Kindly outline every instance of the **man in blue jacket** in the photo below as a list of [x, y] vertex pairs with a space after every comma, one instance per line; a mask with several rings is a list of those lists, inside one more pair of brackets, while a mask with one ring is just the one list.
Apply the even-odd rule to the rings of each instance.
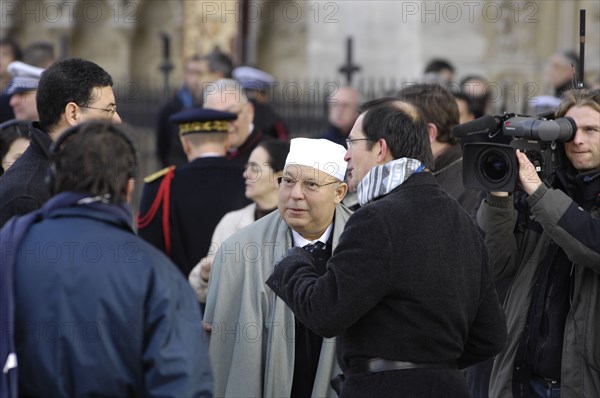
[[212, 381], [207, 352], [202, 340], [201, 317], [193, 290], [170, 260], [158, 250], [134, 234], [129, 206], [137, 165], [134, 147], [125, 134], [116, 127], [104, 122], [88, 122], [66, 131], [51, 148], [52, 167], [47, 179], [54, 196], [40, 209], [22, 217], [10, 220], [0, 232], [2, 326], [15, 329], [3, 331], [1, 357], [3, 369], [0, 390], [1, 396], [137, 396], [208, 397], [212, 396]]

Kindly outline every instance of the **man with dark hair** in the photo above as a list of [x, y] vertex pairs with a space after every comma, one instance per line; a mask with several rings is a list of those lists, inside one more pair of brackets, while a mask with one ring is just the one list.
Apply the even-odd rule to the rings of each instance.
[[54, 46], [52, 43], [44, 41], [39, 41], [31, 43], [27, 46], [23, 52], [23, 62], [38, 67], [45, 69], [52, 65], [55, 61], [55, 53]]
[[451, 129], [459, 123], [458, 107], [454, 96], [445, 88], [437, 84], [414, 84], [406, 87], [399, 92], [398, 97], [402, 100], [410, 103], [417, 107], [419, 112], [426, 124], [433, 156], [435, 163], [433, 169], [433, 173], [437, 181], [444, 190], [458, 201], [467, 212], [471, 213], [478, 203], [478, 191], [464, 188], [463, 181], [463, 173], [462, 148], [457, 138], [452, 134]]
[[221, 78], [230, 78], [233, 66], [230, 58], [216, 47], [212, 52], [204, 55], [195, 54], [184, 61], [184, 85], [175, 93], [175, 97], [164, 104], [159, 113], [156, 141], [156, 153], [163, 167], [167, 167], [171, 165], [180, 166], [187, 163], [187, 158], [180, 143], [177, 125], [169, 121], [169, 117], [180, 111], [194, 107], [201, 107], [203, 103], [203, 93], [207, 85]]
[[34, 123], [30, 133], [32, 142], [26, 151], [0, 179], [0, 227], [13, 215], [21, 215], [37, 209], [50, 197], [50, 193], [44, 181], [49, 164], [48, 149], [53, 141], [67, 128], [88, 120], [101, 119], [119, 123], [121, 120], [117, 112], [115, 97], [112, 88], [113, 82], [111, 77], [106, 71], [96, 64], [87, 60], [72, 58], [55, 63], [43, 73], [37, 88], [36, 100], [40, 123]]
[[469, 97], [475, 119], [478, 118], [488, 113], [490, 106], [490, 98], [489, 83], [485, 77], [477, 75], [466, 75], [460, 82], [459, 86], [462, 93]]
[[136, 235], [132, 227], [132, 215], [129, 206], [137, 168], [136, 151], [126, 134], [107, 122], [93, 121], [68, 129], [50, 149], [53, 165], [49, 179], [56, 194], [39, 209], [25, 216], [12, 218], [0, 232], [2, 326], [11, 328], [2, 344], [2, 396], [9, 396], [3, 388], [10, 387], [16, 398], [16, 372], [19, 371], [18, 396], [168, 396], [172, 397], [211, 396], [212, 383], [207, 350], [202, 338], [201, 318], [193, 291], [168, 258]]
[[485, 233], [485, 238], [496, 279], [514, 278], [504, 304], [510, 337], [506, 346], [495, 360], [490, 383], [490, 397], [596, 397], [600, 391], [600, 269], [600, 92], [592, 90], [566, 91], [555, 117], [571, 117], [578, 127], [572, 141], [559, 144], [559, 157], [562, 161], [551, 184], [543, 183], [526, 155], [518, 151], [520, 190], [513, 192], [490, 192], [480, 208], [477, 221]]
[[432, 60], [426, 65], [424, 72], [424, 82], [436, 82], [442, 84], [448, 85], [452, 83], [454, 79], [455, 69], [453, 65], [448, 61], [444, 59], [437, 58]]
[[506, 338], [505, 319], [495, 291], [483, 241], [470, 218], [451, 197], [441, 189], [430, 172], [432, 157], [426, 126], [413, 105], [399, 101], [387, 101], [373, 107], [360, 115], [347, 140], [348, 177], [352, 185], [358, 185], [358, 197], [362, 207], [350, 217], [336, 249], [326, 265], [326, 272], [321, 277], [316, 273], [311, 256], [300, 248], [290, 249], [274, 270], [266, 284], [290, 306], [298, 320], [311, 330], [324, 337], [336, 336], [338, 361], [344, 373], [338, 380], [344, 380], [340, 397], [394, 396], [427, 397], [469, 397], [465, 379], [459, 369], [491, 357], [500, 351]]
[[212, 73], [216, 73], [225, 78], [231, 78], [233, 69], [233, 64], [229, 56], [222, 52], [217, 45], [213, 50], [213, 51], [207, 54], [204, 58], [207, 62], [208, 70]]

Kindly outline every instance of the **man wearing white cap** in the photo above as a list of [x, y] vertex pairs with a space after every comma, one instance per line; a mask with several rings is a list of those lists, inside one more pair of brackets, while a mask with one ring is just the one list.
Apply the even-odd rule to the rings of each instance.
[[19, 61], [15, 61], [8, 65], [8, 71], [13, 77], [12, 82], [7, 91], [8, 94], [12, 94], [9, 103], [13, 110], [16, 120], [39, 121], [36, 98], [37, 88], [42, 72], [45, 70]]
[[214, 379], [214, 396], [291, 397], [336, 397], [329, 381], [338, 373], [334, 340], [321, 338], [297, 321], [289, 308], [268, 289], [265, 282], [284, 253], [292, 247], [303, 247], [314, 260], [319, 273], [324, 273], [326, 261], [335, 247], [351, 212], [340, 204], [348, 189], [343, 180], [346, 169], [343, 146], [322, 139], [295, 138], [291, 142], [290, 150], [280, 182], [278, 212], [273, 212], [234, 234], [222, 244], [213, 262], [204, 321], [206, 330], [211, 332], [209, 346]]
[[350, 185], [358, 185], [358, 196], [361, 206], [348, 221], [335, 252], [328, 261], [323, 276], [315, 272], [314, 261], [303, 251], [293, 247], [278, 264], [266, 284], [292, 309], [297, 320], [324, 337], [336, 337], [339, 366], [343, 369], [341, 397], [470, 397], [465, 379], [459, 369], [491, 357], [500, 351], [506, 339], [505, 318], [494, 288], [485, 246], [469, 215], [442, 189], [429, 169], [433, 163], [427, 128], [415, 107], [405, 102], [384, 100], [360, 115], [347, 139], [348, 149], [345, 156], [348, 163]]

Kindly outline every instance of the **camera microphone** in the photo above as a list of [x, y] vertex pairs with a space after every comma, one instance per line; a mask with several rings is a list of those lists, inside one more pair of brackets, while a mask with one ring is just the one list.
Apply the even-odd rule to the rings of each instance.
[[485, 115], [476, 119], [453, 127], [452, 132], [453, 135], [458, 138], [462, 138], [472, 134], [491, 133], [495, 132], [503, 121], [496, 117], [489, 115]]
[[572, 140], [575, 134], [577, 128], [574, 120], [570, 117], [560, 118], [549, 120], [527, 117], [520, 117], [516, 116], [505, 120], [503, 126], [503, 133], [506, 135], [541, 141], [550, 142], [552, 141], [565, 142]]

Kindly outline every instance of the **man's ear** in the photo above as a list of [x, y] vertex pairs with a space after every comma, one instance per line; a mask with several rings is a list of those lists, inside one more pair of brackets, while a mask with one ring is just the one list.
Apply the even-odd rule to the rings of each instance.
[[427, 123], [427, 128], [430, 141], [431, 144], [435, 142], [437, 138], [438, 132], [437, 127], [432, 123]]
[[80, 121], [80, 112], [81, 112], [80, 108], [77, 104], [73, 102], [69, 102], [65, 107], [64, 112], [64, 116], [65, 120], [69, 126], [73, 126], [77, 125]]
[[341, 203], [348, 191], [348, 185], [343, 182], [337, 185], [336, 192], [335, 200], [334, 200], [336, 204]]
[[379, 151], [376, 156], [376, 160], [377, 164], [384, 164], [392, 160], [393, 160], [393, 155], [388, 145], [386, 140], [382, 138], [380, 138], [377, 142], [379, 145]]

